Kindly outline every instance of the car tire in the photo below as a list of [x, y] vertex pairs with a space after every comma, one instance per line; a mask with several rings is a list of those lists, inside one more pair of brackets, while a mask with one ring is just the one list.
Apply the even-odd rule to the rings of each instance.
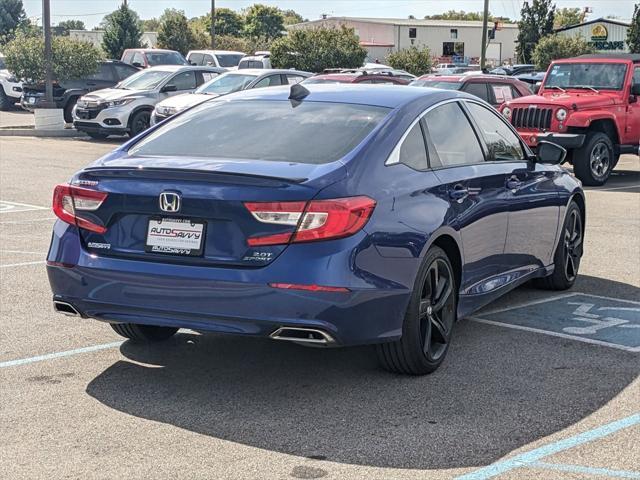
[[5, 111], [11, 110], [13, 106], [13, 104], [9, 97], [6, 94], [2, 86], [0, 86], [0, 110]]
[[129, 122], [129, 136], [134, 137], [144, 131], [150, 127], [150, 119], [151, 115], [149, 111], [143, 110], [134, 114], [131, 118]]
[[84, 132], [88, 134], [92, 139], [101, 140], [105, 139], [109, 136], [107, 134], [95, 132]]
[[75, 96], [77, 97], [72, 97], [68, 100], [66, 106], [65, 104], [63, 116], [64, 116], [64, 121], [67, 123], [71, 123], [73, 122], [73, 118], [72, 111], [73, 109], [76, 104], [79, 97]]
[[573, 157], [574, 172], [577, 178], [581, 180], [584, 185], [591, 186], [600, 186], [606, 183], [615, 164], [614, 146], [611, 140], [605, 133], [599, 132], [589, 132], [582, 147], [575, 150]]
[[375, 345], [381, 367], [391, 372], [412, 375], [422, 375], [434, 372], [442, 363], [448, 350], [457, 310], [457, 287], [453, 267], [445, 252], [441, 248], [433, 246], [429, 249], [418, 273], [413, 291], [403, 323], [402, 337], [397, 341]]
[[166, 340], [173, 336], [178, 330], [178, 328], [145, 325], [128, 323], [112, 323], [111, 326], [115, 332], [124, 337], [129, 339], [135, 343], [153, 343]]
[[541, 279], [536, 280], [535, 285], [541, 288], [552, 290], [567, 290], [573, 286], [578, 275], [580, 261], [583, 253], [584, 235], [584, 220], [582, 212], [576, 202], [572, 201], [568, 206], [561, 234], [554, 256], [554, 271], [552, 275]]

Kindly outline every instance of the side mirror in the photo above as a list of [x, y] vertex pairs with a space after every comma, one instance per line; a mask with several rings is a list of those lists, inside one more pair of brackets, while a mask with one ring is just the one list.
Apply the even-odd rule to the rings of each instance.
[[631, 94], [636, 96], [640, 96], [640, 83], [636, 83], [632, 85], [631, 90]]
[[537, 95], [539, 92], [541, 88], [541, 84], [540, 83], [536, 83], [532, 88], [533, 93]]
[[161, 93], [173, 92], [177, 91], [177, 89], [176, 85], [172, 84], [167, 84], [161, 88]]
[[132, 62], [132, 64], [133, 66], [138, 68], [142, 68], [142, 64], [139, 62]]
[[567, 153], [564, 148], [554, 143], [546, 141], [539, 141], [536, 152], [536, 162], [543, 164], [551, 164], [555, 165], [560, 164], [564, 161]]

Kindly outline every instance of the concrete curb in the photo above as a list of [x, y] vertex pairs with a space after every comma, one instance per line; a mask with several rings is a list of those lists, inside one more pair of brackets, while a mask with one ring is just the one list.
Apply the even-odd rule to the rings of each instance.
[[32, 127], [2, 127], [0, 130], [0, 136], [36, 137], [47, 138], [88, 138], [88, 135], [73, 129], [55, 130], [37, 130]]

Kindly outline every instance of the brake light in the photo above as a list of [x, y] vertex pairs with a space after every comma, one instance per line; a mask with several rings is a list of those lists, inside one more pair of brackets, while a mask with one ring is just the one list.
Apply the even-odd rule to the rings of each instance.
[[87, 230], [102, 234], [107, 231], [106, 227], [96, 224], [77, 215], [76, 213], [82, 211], [93, 211], [97, 210], [107, 197], [108, 193], [65, 184], [55, 186], [53, 200], [53, 210], [56, 216], [65, 222]]
[[283, 225], [295, 227], [294, 231], [250, 238], [246, 239], [249, 246], [260, 246], [308, 242], [341, 238], [352, 235], [361, 230], [368, 220], [375, 207], [376, 203], [373, 199], [364, 196], [325, 200], [315, 200], [307, 202], [245, 202], [246, 207], [259, 222]]

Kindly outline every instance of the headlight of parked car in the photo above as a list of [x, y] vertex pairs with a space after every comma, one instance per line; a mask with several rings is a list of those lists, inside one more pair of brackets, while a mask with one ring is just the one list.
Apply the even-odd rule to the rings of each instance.
[[18, 83], [18, 79], [14, 76], [12, 75], [7, 78], [7, 80], [8, 82], [13, 83]]
[[136, 99], [134, 98], [126, 98], [122, 99], [112, 101], [109, 101], [105, 102], [107, 108], [126, 105], [134, 101]]
[[164, 116], [170, 116], [176, 114], [178, 110], [176, 107], [168, 106], [157, 106], [156, 109], [158, 114]]
[[557, 120], [562, 121], [563, 121], [566, 119], [567, 115], [567, 110], [561, 108], [556, 111], [556, 116]]
[[502, 115], [507, 119], [510, 119], [511, 117], [512, 112], [510, 108], [508, 107], [504, 107], [502, 111]]

